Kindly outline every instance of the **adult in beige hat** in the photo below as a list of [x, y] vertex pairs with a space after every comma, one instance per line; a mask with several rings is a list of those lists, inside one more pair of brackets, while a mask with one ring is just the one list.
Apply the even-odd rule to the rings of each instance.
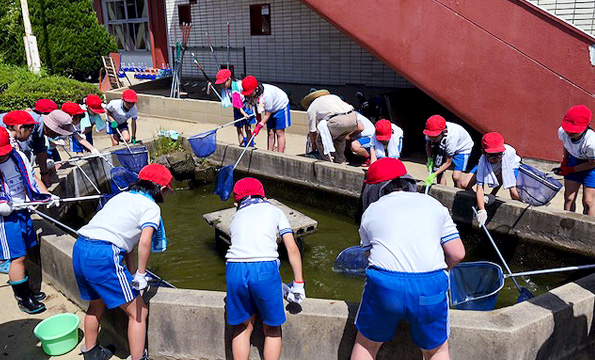
[[309, 122], [309, 139], [312, 146], [312, 150], [317, 150], [324, 160], [331, 161], [332, 154], [332, 160], [336, 163], [344, 163], [346, 159], [344, 154], [346, 145], [346, 137], [351, 133], [357, 129], [357, 117], [352, 106], [344, 101], [336, 95], [332, 95], [326, 90], [318, 90], [310, 93], [303, 98], [300, 103], [307, 111]]

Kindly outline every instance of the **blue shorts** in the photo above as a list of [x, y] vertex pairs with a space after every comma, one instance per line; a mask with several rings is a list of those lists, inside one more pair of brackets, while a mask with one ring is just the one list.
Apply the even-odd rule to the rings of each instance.
[[74, 246], [73, 253], [73, 268], [80, 294], [82, 299], [87, 301], [102, 299], [107, 308], [111, 309], [127, 303], [133, 300], [139, 295], [138, 291], [134, 290], [130, 284], [133, 278], [131, 274], [123, 264], [123, 259], [127, 252], [109, 242], [98, 240], [92, 240], [79, 236]]
[[284, 129], [291, 126], [290, 108], [288, 104], [285, 109], [272, 113], [272, 114], [267, 122], [267, 129]]
[[[69, 140], [70, 148], [71, 152], [75, 152], [80, 153], [85, 152], [89, 152], [89, 150], [80, 144], [80, 143], [75, 137], [71, 136], [70, 135]], [[93, 145], [93, 141], [92, 132], [88, 132], [90, 133], [84, 134], [85, 139], [92, 145]], [[79, 135], [83, 136], [83, 133]]]
[[[245, 119], [233, 124], [237, 128], [241, 128], [245, 126], [249, 126], [255, 123], [256, 123], [256, 119], [254, 116], [247, 119]], [[235, 108], [234, 109], [234, 120], [237, 120], [243, 118], [244, 116], [240, 110]], [[243, 109], [245, 113], [249, 115], [253, 114], [253, 111], [249, 109], [246, 105]]]
[[454, 171], [466, 171], [468, 164], [470, 154], [457, 154], [453, 156]]
[[361, 146], [362, 147], [368, 149], [371, 147], [371, 137], [363, 136], [353, 141], [357, 141]]
[[57, 149], [57, 148], [50, 149], [48, 148], [47, 150], [48, 158], [54, 160], [52, 161], [58, 162], [62, 160], [58, 150]]
[[[106, 133], [109, 134], [118, 134], [118, 132], [109, 125], [109, 122], [106, 126]], [[124, 131], [125, 130], [129, 130], [128, 126], [128, 122], [124, 122], [126, 123], [119, 124], [117, 128], [121, 131], [120, 132]]]
[[[583, 184], [586, 188], [587, 187], [595, 188], [595, 169], [590, 169], [592, 170], [583, 171], [570, 174], [566, 175], [563, 179], [576, 182]], [[573, 167], [588, 161], [589, 160], [575, 158], [571, 154], [569, 157], [568, 166]]]
[[431, 350], [443, 344], [449, 336], [448, 300], [447, 296], [448, 284], [448, 276], [444, 270], [440, 270], [424, 273], [407, 273], [395, 272], [369, 267], [366, 271], [367, 278], [360, 305], [355, 322], [358, 331], [368, 339], [377, 342], [389, 342], [394, 336], [400, 321], [407, 320], [410, 325], [411, 336], [416, 345], [425, 350]]
[[36, 236], [31, 218], [27, 210], [17, 210], [12, 212], [9, 216], [4, 217], [0, 216], [0, 222], [1, 226], [0, 233], [0, 259], [5, 260], [18, 258], [27, 255], [27, 250], [37, 245], [37, 241]]
[[226, 262], [226, 283], [227, 291], [226, 304], [228, 325], [238, 325], [246, 321], [257, 312], [265, 324], [271, 326], [281, 326], [286, 320], [282, 290], [282, 281], [277, 260], [264, 262]]

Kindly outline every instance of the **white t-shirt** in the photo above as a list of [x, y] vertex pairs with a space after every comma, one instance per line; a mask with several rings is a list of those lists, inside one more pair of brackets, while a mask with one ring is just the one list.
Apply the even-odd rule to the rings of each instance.
[[360, 134], [361, 137], [372, 137], [375, 133], [375, 127], [373, 123], [367, 118], [358, 112], [356, 112], [357, 120], [357, 121], [362, 123], [364, 127], [364, 129]]
[[376, 138], [376, 134], [373, 135], [371, 143], [374, 148], [376, 155], [378, 159], [386, 157], [399, 158], [402, 147], [403, 136], [403, 132], [401, 128], [394, 124], [391, 124], [392, 130], [392, 134], [388, 144], [387, 144], [385, 152], [385, 146]]
[[370, 247], [369, 265], [391, 271], [412, 273], [427, 272], [447, 268], [442, 244], [460, 237], [457, 229], [448, 211], [440, 202], [429, 196], [419, 193], [398, 191], [383, 196], [377, 201], [371, 204], [363, 214], [359, 231], [363, 247]]
[[269, 203], [260, 203], [247, 206], [237, 211], [232, 220], [230, 225], [231, 245], [226, 255], [227, 262], [236, 262], [273, 261], [278, 258], [277, 246], [277, 237], [293, 231], [284, 213], [280, 209]]
[[119, 99], [115, 99], [110, 101], [106, 107], [106, 111], [111, 115], [116, 122], [120, 125], [124, 123], [129, 119], [136, 120], [138, 116], [137, 113], [137, 108], [136, 104], [128, 110], [125, 109], [123, 105], [123, 100]]
[[336, 95], [328, 94], [330, 95], [324, 95], [314, 99], [308, 108], [307, 112], [309, 119], [309, 131], [313, 133], [317, 131], [317, 126], [320, 121], [327, 118], [331, 115], [345, 113], [353, 110], [354, 107], [344, 101]]
[[563, 141], [564, 147], [573, 157], [584, 160], [595, 159], [595, 131], [589, 128], [582, 137], [578, 141], [574, 142], [565, 132], [561, 126], [558, 130], [558, 136], [561, 141]]
[[[447, 156], [451, 157], [455, 155], [462, 154], [470, 154], [472, 150], [474, 144], [472, 139], [468, 132], [461, 126], [457, 124], [449, 122], [446, 122], [447, 136], [441, 141], [445, 141], [445, 151]], [[429, 137], [426, 135], [426, 141], [429, 141]]]
[[[9, 157], [6, 162], [0, 163], [0, 169], [4, 183], [5, 191], [10, 198], [11, 204], [20, 204], [27, 201], [27, 195], [26, 186], [15, 162]], [[27, 159], [25, 155], [21, 154], [22, 159], [27, 163]]]
[[[511, 146], [507, 144], [504, 144], [505, 150], [501, 161], [496, 163], [489, 163], [484, 154], [481, 155], [478, 165], [478, 168], [476, 174], [477, 184], [481, 186], [485, 184], [491, 185], [489, 177], [493, 174], [498, 181], [498, 184], [503, 186], [506, 189], [516, 186], [516, 181], [514, 175], [514, 170], [519, 168], [521, 159], [517, 154], [515, 149]], [[508, 185], [504, 180], [502, 172], [503, 168], [513, 172], [506, 174], [510, 180]], [[488, 172], [491, 164], [492, 173]], [[503, 166], [504, 162], [506, 165]]]
[[283, 110], [287, 107], [289, 103], [289, 99], [286, 93], [281, 89], [273, 85], [267, 84], [263, 84], [263, 92], [261, 96], [261, 101], [264, 106], [264, 111], [272, 113]]
[[128, 252], [132, 251], [135, 245], [139, 242], [142, 230], [147, 227], [153, 227], [156, 231], [159, 227], [160, 217], [160, 208], [155, 202], [139, 193], [122, 192], [110, 199], [102, 209], [92, 218], [90, 222], [79, 230], [79, 234], [90, 239], [107, 241]]

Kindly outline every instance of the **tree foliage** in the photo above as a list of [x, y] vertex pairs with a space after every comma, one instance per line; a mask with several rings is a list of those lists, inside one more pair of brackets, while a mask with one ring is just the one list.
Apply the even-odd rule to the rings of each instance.
[[[43, 66], [50, 74], [58, 74], [82, 80], [95, 77], [102, 66], [101, 56], [117, 50], [115, 40], [109, 35], [104, 26], [99, 24], [90, 0], [29, 0], [29, 10], [33, 31], [37, 38], [40, 56]], [[0, 61], [8, 64], [21, 65], [26, 62], [23, 44], [24, 27], [23, 26], [19, 0], [0, 0]]]

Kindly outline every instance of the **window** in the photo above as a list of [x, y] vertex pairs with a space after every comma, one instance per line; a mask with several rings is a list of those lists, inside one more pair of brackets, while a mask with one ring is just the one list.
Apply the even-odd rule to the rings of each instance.
[[191, 13], [190, 6], [189, 4], [186, 4], [182, 5], [178, 5], [178, 11], [179, 25], [192, 23], [191, 22]]
[[270, 7], [270, 4], [259, 4], [257, 5], [250, 5], [250, 21], [251, 35], [271, 35]]
[[147, 0], [103, 0], [102, 4], [106, 20], [106, 26], [110, 34], [114, 36], [119, 50], [131, 51], [150, 50], [150, 43]]

